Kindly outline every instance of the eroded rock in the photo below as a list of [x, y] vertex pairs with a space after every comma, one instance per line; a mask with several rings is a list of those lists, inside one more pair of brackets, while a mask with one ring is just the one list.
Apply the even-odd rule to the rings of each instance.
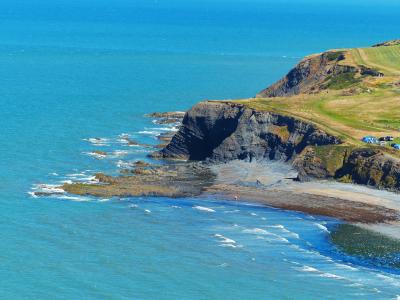
[[195, 196], [201, 194], [204, 188], [212, 184], [215, 177], [214, 173], [206, 166], [200, 163], [186, 163], [184, 164], [173, 164], [161, 166], [152, 166], [136, 168], [133, 172], [134, 175], [113, 177], [103, 174], [96, 174], [96, 178], [99, 182], [98, 184], [66, 183], [61, 188], [66, 192], [79, 195], [90, 195], [100, 197], [156, 196], [181, 197]]

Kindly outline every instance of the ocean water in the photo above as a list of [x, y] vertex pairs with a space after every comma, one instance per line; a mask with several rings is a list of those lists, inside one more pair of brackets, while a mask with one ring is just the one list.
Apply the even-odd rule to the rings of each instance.
[[[29, 193], [38, 189], [48, 189], [67, 180], [88, 181], [98, 171], [115, 174], [128, 162], [146, 157], [148, 149], [128, 146], [119, 140], [124, 133], [143, 142], [156, 142], [155, 135], [165, 130], [142, 116], [146, 113], [157, 111], [185, 110], [200, 100], [250, 97], [280, 77], [304, 55], [332, 48], [363, 46], [399, 37], [398, 1], [377, 1], [247, 0], [182, 1], [88, 0], [3, 0], [0, 4], [0, 139], [0, 299], [350, 299], [400, 299], [400, 278], [397, 270], [373, 265], [342, 254], [329, 241], [329, 230], [339, 221], [251, 205], [226, 203], [220, 199], [188, 199], [178, 200], [163, 198], [101, 199], [63, 195], [51, 197], [33, 197]], [[94, 150], [108, 150], [114, 154], [106, 159], [97, 159], [86, 153]], [[101, 142], [92, 142], [95, 137], [102, 138]]]

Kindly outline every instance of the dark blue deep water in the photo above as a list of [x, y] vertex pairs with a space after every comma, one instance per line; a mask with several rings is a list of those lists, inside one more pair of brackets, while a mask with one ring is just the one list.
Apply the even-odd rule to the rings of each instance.
[[[48, 188], [69, 180], [88, 180], [97, 171], [116, 173], [126, 162], [147, 156], [146, 148], [130, 147], [120, 141], [120, 135], [125, 134], [142, 141], [155, 142], [154, 136], [164, 130], [142, 116], [146, 113], [156, 111], [185, 110], [200, 100], [250, 97], [280, 77], [304, 55], [333, 48], [363, 46], [400, 37], [399, 1], [317, 0], [85, 0], [1, 0], [0, 8], [0, 299], [212, 299], [400, 299], [400, 278], [390, 272], [356, 264], [336, 253], [328, 241], [328, 228], [337, 221], [248, 205], [234, 205], [214, 199], [203, 201], [192, 199], [98, 199], [65, 196], [33, 198], [29, 193], [36, 188]], [[115, 151], [110, 158], [99, 160], [85, 153], [95, 150]], [[91, 143], [93, 137], [103, 138], [102, 143]]]

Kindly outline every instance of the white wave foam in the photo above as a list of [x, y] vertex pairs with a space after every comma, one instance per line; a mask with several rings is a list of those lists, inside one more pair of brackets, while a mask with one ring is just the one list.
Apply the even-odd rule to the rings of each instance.
[[285, 238], [280, 236], [276, 236], [276, 238], [275, 239], [281, 242], [288, 243], [290, 243], [288, 242], [290, 241]]
[[254, 234], [259, 234], [266, 235], [271, 234], [271, 233], [263, 229], [258, 228], [254, 228], [252, 229], [245, 229], [242, 231], [243, 233]]
[[61, 195], [51, 195], [51, 197], [64, 200], [68, 200], [78, 202], [87, 202], [92, 201], [94, 200], [88, 197], [80, 196]]
[[227, 263], [223, 263], [217, 266], [220, 267], [226, 267], [230, 265]]
[[85, 176], [87, 175], [83, 172], [81, 173], [77, 173], [67, 174], [66, 177], [80, 177]]
[[321, 229], [321, 230], [326, 232], [329, 233], [331, 232], [327, 229], [328, 228], [323, 225], [319, 223], [314, 223], [314, 225]]
[[162, 127], [150, 128], [150, 130], [166, 131], [171, 131], [175, 132], [179, 130], [178, 128], [174, 126], [169, 126], [171, 127]]
[[117, 143], [118, 142], [122, 144], [128, 144], [129, 143], [128, 138], [128, 137], [125, 137], [117, 139]]
[[60, 183], [65, 184], [71, 184], [74, 182], [71, 180], [63, 180], [61, 181], [60, 182]]
[[318, 275], [321, 277], [327, 278], [338, 279], [344, 279], [346, 278], [330, 273], [322, 273]]
[[144, 212], [148, 214], [152, 213], [151, 212], [151, 210], [147, 209], [145, 209]]
[[60, 185], [50, 184], [37, 184], [33, 186], [32, 189], [35, 193], [37, 196], [37, 193], [46, 194], [63, 194], [66, 192], [61, 188], [58, 186]]
[[289, 241], [285, 238], [279, 235], [268, 231], [263, 229], [258, 228], [255, 228], [251, 229], [245, 229], [241, 232], [245, 233], [258, 235], [256, 237], [257, 239], [261, 239], [273, 242], [276, 241], [287, 243], [289, 243]]
[[267, 227], [272, 228], [276, 228], [284, 230], [286, 230], [286, 229], [283, 225], [277, 224], [279, 225], [271, 225]]
[[196, 209], [200, 211], [209, 212], [215, 212], [215, 210], [207, 207], [199, 206], [194, 206], [193, 209]]
[[81, 182], [82, 181], [88, 183], [97, 183], [100, 181], [94, 176], [90, 176], [82, 178]]
[[125, 150], [116, 150], [112, 152], [112, 156], [117, 157], [125, 156], [129, 154], [129, 151]]
[[338, 279], [341, 280], [346, 279], [346, 278], [328, 272], [324, 272], [317, 269], [313, 267], [305, 265], [304, 264], [301, 268], [297, 267], [294, 268], [302, 272], [313, 273], [318, 274], [319, 277], [334, 279]]
[[233, 213], [240, 212], [240, 210], [236, 209], [234, 210], [228, 211], [224, 211], [224, 213]]
[[288, 235], [296, 239], [300, 239], [300, 238], [299, 234], [298, 234], [294, 232], [288, 232]]
[[280, 230], [288, 235], [297, 239], [301, 238], [300, 237], [298, 234], [289, 230], [285, 227], [283, 225], [277, 224], [279, 225], [271, 225], [267, 227], [272, 228], [276, 228]]
[[103, 199], [99, 199], [98, 202], [107, 202], [111, 200], [108, 198], [101, 198]]
[[119, 160], [116, 164], [118, 168], [126, 169], [127, 168], [132, 168], [134, 165], [134, 163], [125, 161]]
[[108, 156], [105, 154], [94, 152], [83, 152], [83, 154], [93, 157], [97, 159], [104, 159]]
[[153, 135], [155, 136], [159, 134], [161, 132], [155, 131], [143, 130], [145, 131], [140, 131], [137, 133], [144, 135]]
[[109, 143], [109, 140], [105, 138], [86, 138], [88, 139], [83, 139], [83, 140], [88, 142], [95, 146], [109, 146], [108, 141]]
[[394, 278], [381, 274], [377, 274], [377, 277], [381, 279], [387, 283], [397, 287], [400, 287], [400, 280], [396, 278]]
[[229, 244], [236, 244], [236, 241], [232, 239], [226, 237], [220, 234], [215, 234], [214, 236], [219, 239], [220, 239], [221, 244], [222, 243]]
[[350, 266], [348, 265], [343, 264], [335, 263], [335, 266], [341, 269], [344, 269], [354, 271], [358, 271], [358, 269]]
[[221, 247], [226, 247], [237, 248], [237, 246], [233, 244], [222, 244], [218, 245]]
[[36, 192], [28, 192], [29, 195], [33, 198], [38, 198], [38, 196], [34, 193]]
[[300, 270], [304, 272], [321, 272], [317, 269], [306, 265], [302, 267], [298, 270]]
[[81, 183], [86, 183], [90, 184], [92, 183], [96, 183], [100, 182], [96, 179], [96, 177], [92, 175], [86, 174], [83, 171], [82, 173], [68, 174], [65, 176], [70, 179], [68, 179], [63, 182], [66, 182], [77, 181]]
[[348, 284], [348, 286], [353, 287], [364, 287], [364, 284], [359, 283], [355, 282], [356, 283], [352, 283]]

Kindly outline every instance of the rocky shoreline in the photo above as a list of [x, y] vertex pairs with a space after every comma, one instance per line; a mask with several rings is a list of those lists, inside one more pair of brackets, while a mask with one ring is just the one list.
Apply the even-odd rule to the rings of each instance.
[[[233, 161], [244, 161], [262, 166], [264, 162], [278, 161], [294, 168], [295, 173], [290, 180], [305, 183], [317, 179], [364, 185], [383, 190], [400, 192], [400, 158], [389, 149], [363, 145], [336, 131], [290, 113], [253, 107], [246, 102], [228, 101], [207, 101], [199, 103], [186, 112], [153, 113], [146, 116], [155, 119], [152, 123], [161, 125], [180, 124], [178, 132], [166, 132], [158, 136], [159, 145], [142, 145], [130, 139], [126, 142], [155, 149], [151, 156], [155, 164], [134, 164], [133, 169], [122, 170], [123, 175], [114, 177], [101, 174], [96, 174], [97, 184], [67, 183], [60, 187], [67, 192], [80, 195], [90, 195], [102, 197], [156, 196], [179, 197], [216, 195], [228, 199], [241, 199], [258, 202], [272, 207], [328, 216], [351, 222], [376, 223], [399, 221], [399, 208], [391, 202], [375, 199], [368, 202], [350, 193], [344, 193], [339, 189], [336, 194], [323, 193], [323, 187], [303, 189], [298, 186], [294, 189], [291, 185], [272, 187], [259, 179], [264, 169], [252, 166], [259, 174], [246, 182], [239, 171], [234, 179], [232, 171], [220, 172]], [[281, 80], [259, 93], [256, 97], [289, 97], [297, 95], [329, 94], [329, 90], [338, 88], [347, 93], [347, 88], [364, 81], [382, 78], [384, 74], [365, 66], [351, 63], [347, 51], [333, 51], [307, 56]], [[281, 176], [280, 181], [287, 182], [287, 178]], [[94, 153], [104, 157], [108, 153]]]
[[97, 182], [96, 184], [78, 183], [67, 183], [60, 187], [60, 188], [69, 193], [79, 195], [90, 195], [98, 197], [123, 197], [146, 196], [159, 196], [175, 198], [182, 197], [199, 196], [206, 187], [211, 185], [215, 176], [209, 168], [197, 163], [175, 163], [164, 165], [149, 165], [141, 166], [137, 163], [135, 169], [123, 171], [124, 175], [118, 176], [110, 176], [100, 173], [95, 175]]
[[181, 159], [199, 161], [224, 162], [235, 160], [278, 160], [293, 164], [298, 171], [298, 180], [307, 181], [313, 178], [324, 179], [334, 179], [343, 182], [361, 184], [398, 192], [400, 191], [400, 160], [378, 149], [364, 148], [359, 148], [343, 143], [341, 139], [325, 132], [313, 125], [293, 117], [276, 114], [271, 112], [254, 110], [233, 102], [209, 101], [199, 103], [188, 111], [178, 132], [166, 147], [152, 155], [154, 158]]
[[237, 185], [224, 185], [213, 185], [206, 189], [205, 195], [217, 196], [220, 198], [234, 201], [237, 199], [245, 199], [245, 201], [253, 202], [280, 209], [297, 211], [314, 215], [321, 215], [331, 217], [353, 223], [364, 223], [366, 224], [399, 221], [399, 212], [379, 205], [374, 205], [351, 200], [346, 200], [336, 197], [325, 196], [311, 193], [299, 193], [290, 191], [274, 190]]
[[[378, 223], [399, 221], [399, 212], [394, 208], [358, 200], [351, 196], [337, 197], [331, 194], [324, 194], [313, 191], [309, 188], [299, 189], [303, 184], [295, 181], [299, 174], [294, 170], [289, 173], [283, 173], [276, 176], [268, 169], [264, 158], [264, 163], [257, 157], [246, 156], [247, 160], [238, 160], [231, 162], [225, 159], [217, 161], [214, 156], [202, 161], [186, 161], [182, 155], [173, 156], [159, 155], [165, 151], [171, 152], [165, 148], [152, 155], [158, 158], [163, 158], [162, 164], [153, 164], [141, 161], [134, 163], [132, 169], [122, 171], [123, 175], [114, 177], [103, 174], [96, 174], [97, 183], [92, 184], [81, 183], [65, 184], [60, 188], [69, 193], [79, 195], [90, 195], [98, 197], [162, 196], [175, 198], [186, 197], [216, 197], [227, 200], [256, 202], [271, 207], [333, 217], [349, 222], [362, 223]], [[322, 142], [334, 139], [310, 128], [298, 126], [307, 134], [307, 138], [315, 142], [318, 136]], [[282, 158], [280, 168], [292, 161], [294, 156], [289, 156], [288, 153], [297, 153], [294, 147], [292, 152], [284, 151], [285, 155], [274, 151], [275, 155]], [[241, 158], [242, 152], [232, 157]], [[172, 138], [179, 138], [179, 133]], [[168, 145], [174, 144], [173, 139]], [[297, 130], [297, 140], [300, 135]], [[164, 136], [171, 136], [167, 132]], [[247, 169], [246, 173], [242, 172]]]
[[[168, 123], [169, 118], [183, 122], [177, 133], [165, 132], [157, 138], [161, 141], [161, 149], [152, 153], [151, 157], [163, 163], [134, 162], [131, 169], [122, 170], [122, 176], [110, 176], [103, 174], [96, 174], [97, 183], [67, 183], [59, 188], [70, 194], [105, 197], [160, 196], [177, 198], [184, 197], [215, 197], [235, 201], [241, 200], [260, 203], [271, 207], [333, 217], [349, 222], [366, 224], [395, 222], [400, 221], [399, 210], [374, 202], [362, 201], [351, 196], [340, 197], [330, 194], [319, 193], [310, 189], [293, 188], [291, 184], [304, 178], [304, 166], [299, 169], [299, 159], [310, 146], [322, 146], [337, 145], [341, 143], [340, 139], [330, 135], [305, 122], [271, 113], [257, 112], [236, 104], [227, 102], [202, 102], [183, 115], [179, 113], [155, 113], [148, 116]], [[298, 169], [289, 174], [280, 174], [275, 179], [265, 165], [265, 161], [278, 161], [287, 166], [293, 165]], [[314, 178], [319, 169], [312, 164], [307, 164], [307, 168], [313, 172]], [[247, 175], [233, 170], [239, 165], [242, 170], [247, 169]]]

